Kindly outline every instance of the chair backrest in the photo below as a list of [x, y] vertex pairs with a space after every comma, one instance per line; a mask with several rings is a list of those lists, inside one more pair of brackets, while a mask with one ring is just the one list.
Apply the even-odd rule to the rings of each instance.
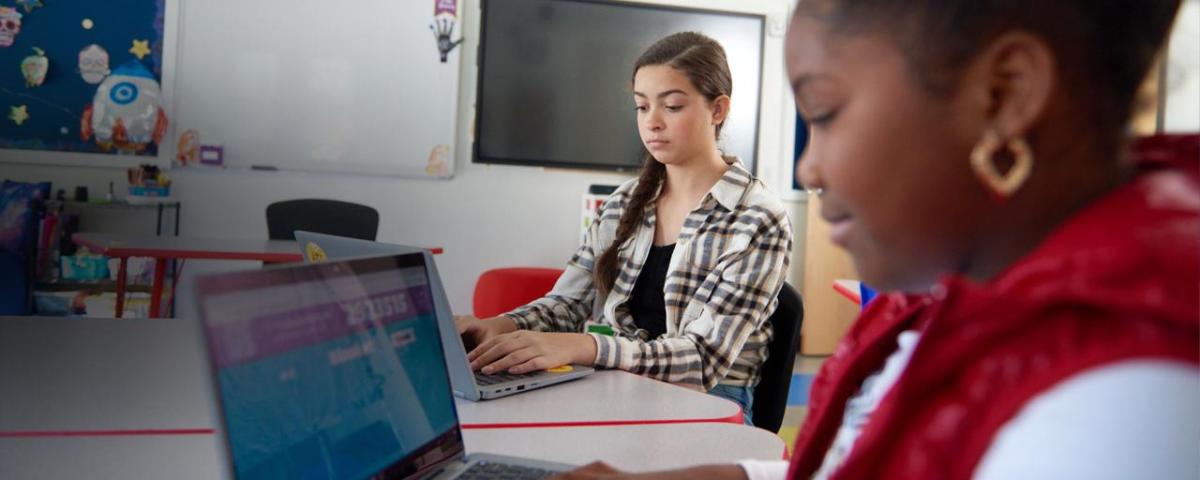
[[752, 421], [756, 426], [776, 433], [782, 422], [786, 407], [799, 341], [799, 334], [804, 314], [802, 299], [794, 287], [785, 282], [779, 294], [777, 308], [768, 320], [773, 328], [773, 335], [768, 346], [769, 355], [762, 368], [760, 382], [754, 390], [753, 413]]
[[379, 214], [373, 207], [342, 201], [323, 199], [297, 199], [271, 203], [266, 210], [266, 214], [269, 238], [273, 240], [295, 240], [295, 230], [302, 230], [367, 240], [375, 240], [379, 221]]
[[559, 269], [526, 267], [513, 267], [488, 270], [481, 274], [475, 287], [473, 298], [473, 307], [474, 315], [480, 318], [487, 318], [502, 314], [543, 296], [551, 290], [563, 271]]

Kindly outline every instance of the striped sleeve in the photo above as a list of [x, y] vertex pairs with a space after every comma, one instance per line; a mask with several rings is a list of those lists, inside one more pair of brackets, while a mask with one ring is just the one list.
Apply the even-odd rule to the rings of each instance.
[[612, 215], [610, 203], [617, 204], [611, 200], [618, 194], [614, 193], [595, 214], [585, 236], [585, 240], [570, 260], [556, 284], [548, 294], [530, 303], [503, 314], [513, 319], [518, 328], [537, 331], [558, 332], [582, 332], [586, 321], [591, 317], [593, 305], [597, 294], [592, 273], [601, 229], [601, 221]]

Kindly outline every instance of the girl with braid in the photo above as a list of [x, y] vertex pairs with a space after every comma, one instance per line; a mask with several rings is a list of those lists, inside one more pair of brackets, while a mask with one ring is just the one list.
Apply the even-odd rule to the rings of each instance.
[[[723, 48], [714, 40], [698, 33], [685, 32], [667, 36], [649, 47], [634, 64], [632, 86], [638, 129], [647, 154], [639, 177], [620, 186], [602, 205], [583, 243], [550, 293], [529, 304], [494, 318], [457, 317], [456, 322], [465, 342], [476, 345], [468, 355], [473, 367], [488, 373], [521, 373], [574, 363], [619, 369], [726, 397], [741, 406], [746, 423], [750, 423], [751, 400], [772, 332], [767, 319], [774, 309], [786, 275], [792, 243], [791, 227], [783, 205], [735, 157], [723, 156], [716, 143], [731, 106], [732, 80]], [[584, 333], [586, 324], [608, 325], [615, 334]]]

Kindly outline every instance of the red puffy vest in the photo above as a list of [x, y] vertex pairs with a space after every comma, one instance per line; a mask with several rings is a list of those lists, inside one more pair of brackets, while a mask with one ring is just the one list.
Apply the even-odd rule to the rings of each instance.
[[842, 466], [831, 476], [836, 479], [969, 479], [1000, 427], [1017, 415], [1026, 402], [1066, 378], [1098, 365], [1133, 359], [1173, 359], [1200, 365], [1200, 158], [1200, 135], [1150, 137], [1135, 145], [1135, 157], [1144, 169], [1136, 179], [1097, 201], [1065, 223], [1030, 254], [984, 285], [949, 276], [925, 296], [886, 295], [876, 299], [862, 314], [813, 382], [808, 416], [798, 435], [788, 478], [809, 478], [819, 467], [841, 423], [847, 401], [896, 348], [895, 338], [901, 331], [918, 328], [922, 336], [904, 372], [874, 411]]

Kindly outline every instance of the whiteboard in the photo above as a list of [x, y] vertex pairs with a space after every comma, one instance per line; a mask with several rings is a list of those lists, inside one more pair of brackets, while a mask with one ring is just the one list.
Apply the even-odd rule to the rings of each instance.
[[[181, 0], [174, 102], [175, 121], [169, 150], [175, 152], [183, 132], [196, 130], [200, 144], [221, 146], [225, 167], [262, 167], [289, 170], [448, 178], [452, 176], [460, 53], [456, 47], [442, 63], [433, 30], [435, 3], [448, 4], [447, 0], [356, 0], [345, 2], [306, 0]], [[461, 9], [454, 25], [453, 40], [461, 37]]]

